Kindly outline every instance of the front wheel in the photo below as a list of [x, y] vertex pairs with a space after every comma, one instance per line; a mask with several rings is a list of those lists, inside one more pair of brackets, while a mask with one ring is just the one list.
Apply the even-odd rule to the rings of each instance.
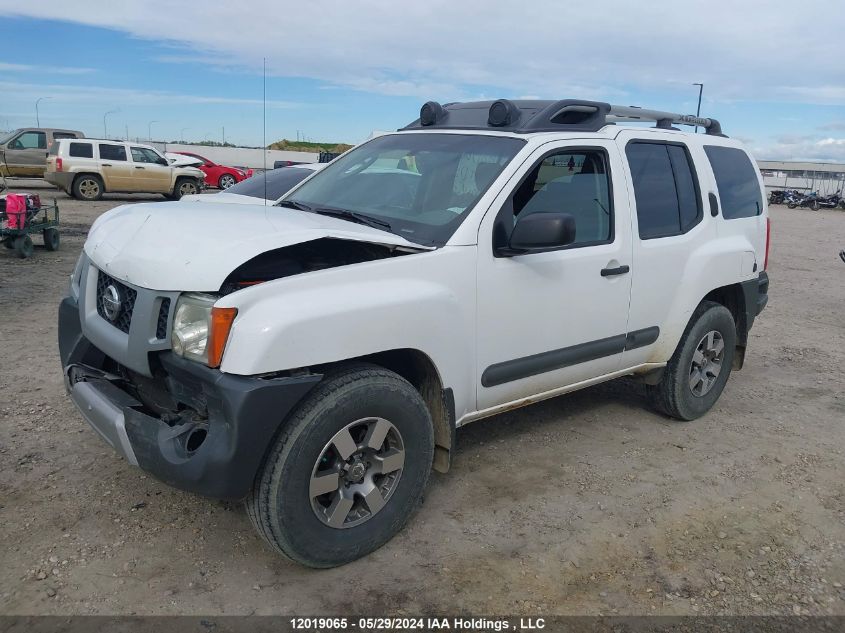
[[660, 383], [647, 386], [648, 397], [653, 407], [668, 416], [687, 421], [696, 419], [707, 413], [719, 398], [731, 372], [735, 352], [736, 338], [736, 326], [731, 312], [725, 307], [715, 302], [703, 301], [695, 311], [675, 352], [666, 367]]
[[219, 179], [218, 183], [219, 189], [223, 190], [227, 189], [237, 183], [235, 179], [231, 174], [223, 174]]
[[427, 409], [418, 391], [399, 375], [374, 365], [353, 365], [326, 377], [305, 399], [285, 424], [259, 471], [246, 507], [254, 527], [275, 550], [298, 563], [317, 568], [333, 567], [353, 561], [381, 547], [402, 528], [420, 502], [431, 468], [434, 444], [432, 423]]
[[166, 197], [172, 200], [178, 200], [187, 195], [193, 195], [199, 193], [199, 188], [196, 181], [191, 178], [180, 178], [175, 184], [173, 192]]

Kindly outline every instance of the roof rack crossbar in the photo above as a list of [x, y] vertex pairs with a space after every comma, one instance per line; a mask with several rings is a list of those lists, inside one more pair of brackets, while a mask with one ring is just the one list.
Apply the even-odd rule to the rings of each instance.
[[658, 124], [658, 127], [670, 124], [678, 124], [702, 127], [711, 135], [722, 135], [721, 126], [717, 120], [709, 118], [640, 108], [635, 106], [623, 106], [611, 105], [609, 113], [606, 117], [606, 121], [626, 121], [630, 122], [645, 121], [652, 121]]

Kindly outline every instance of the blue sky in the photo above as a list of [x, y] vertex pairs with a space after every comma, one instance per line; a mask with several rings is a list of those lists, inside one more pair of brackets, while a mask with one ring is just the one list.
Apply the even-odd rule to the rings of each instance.
[[118, 109], [107, 118], [109, 136], [147, 137], [150, 120], [155, 140], [221, 140], [250, 145], [262, 144], [262, 58], [267, 57], [267, 142], [304, 135], [308, 140], [358, 142], [375, 130], [395, 129], [415, 118], [424, 100], [449, 101], [500, 97], [587, 98], [686, 112], [695, 112], [698, 80], [706, 83], [701, 114], [720, 119], [727, 134], [746, 140], [759, 159], [845, 160], [845, 66], [833, 43], [845, 34], [845, 9], [838, 0], [805, 0], [799, 7], [787, 2], [688, 0], [684, 8], [659, 0], [638, 8], [637, 3], [608, 1], [601, 16], [592, 8], [540, 0], [531, 3], [433, 0], [408, 5], [380, 0], [355, 3], [327, 0], [290, 4], [258, 0], [237, 5], [209, 0], [201, 6], [154, 0], [144, 2], [85, 0], [71, 2], [0, 0], [0, 129], [35, 125], [35, 99], [48, 96], [39, 105], [41, 125], [80, 129], [89, 135], [103, 135], [103, 113]]

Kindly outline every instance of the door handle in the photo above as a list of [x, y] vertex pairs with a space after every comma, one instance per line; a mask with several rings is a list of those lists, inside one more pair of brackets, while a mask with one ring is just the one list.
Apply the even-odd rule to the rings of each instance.
[[629, 273], [630, 269], [628, 265], [623, 265], [613, 268], [605, 268], [601, 270], [601, 276], [604, 277], [619, 275]]
[[110, 167], [113, 165], [109, 164], [102, 164], [103, 167]]
[[135, 166], [135, 169], [143, 169], [141, 170], [146, 169], [142, 166]]

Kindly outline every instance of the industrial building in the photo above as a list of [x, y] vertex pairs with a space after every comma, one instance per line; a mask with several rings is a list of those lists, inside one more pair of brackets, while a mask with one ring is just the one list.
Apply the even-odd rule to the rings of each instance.
[[845, 164], [809, 162], [775, 161], [758, 160], [757, 163], [762, 175], [767, 191], [785, 189], [811, 193], [815, 191], [822, 195], [829, 195], [845, 189]]

